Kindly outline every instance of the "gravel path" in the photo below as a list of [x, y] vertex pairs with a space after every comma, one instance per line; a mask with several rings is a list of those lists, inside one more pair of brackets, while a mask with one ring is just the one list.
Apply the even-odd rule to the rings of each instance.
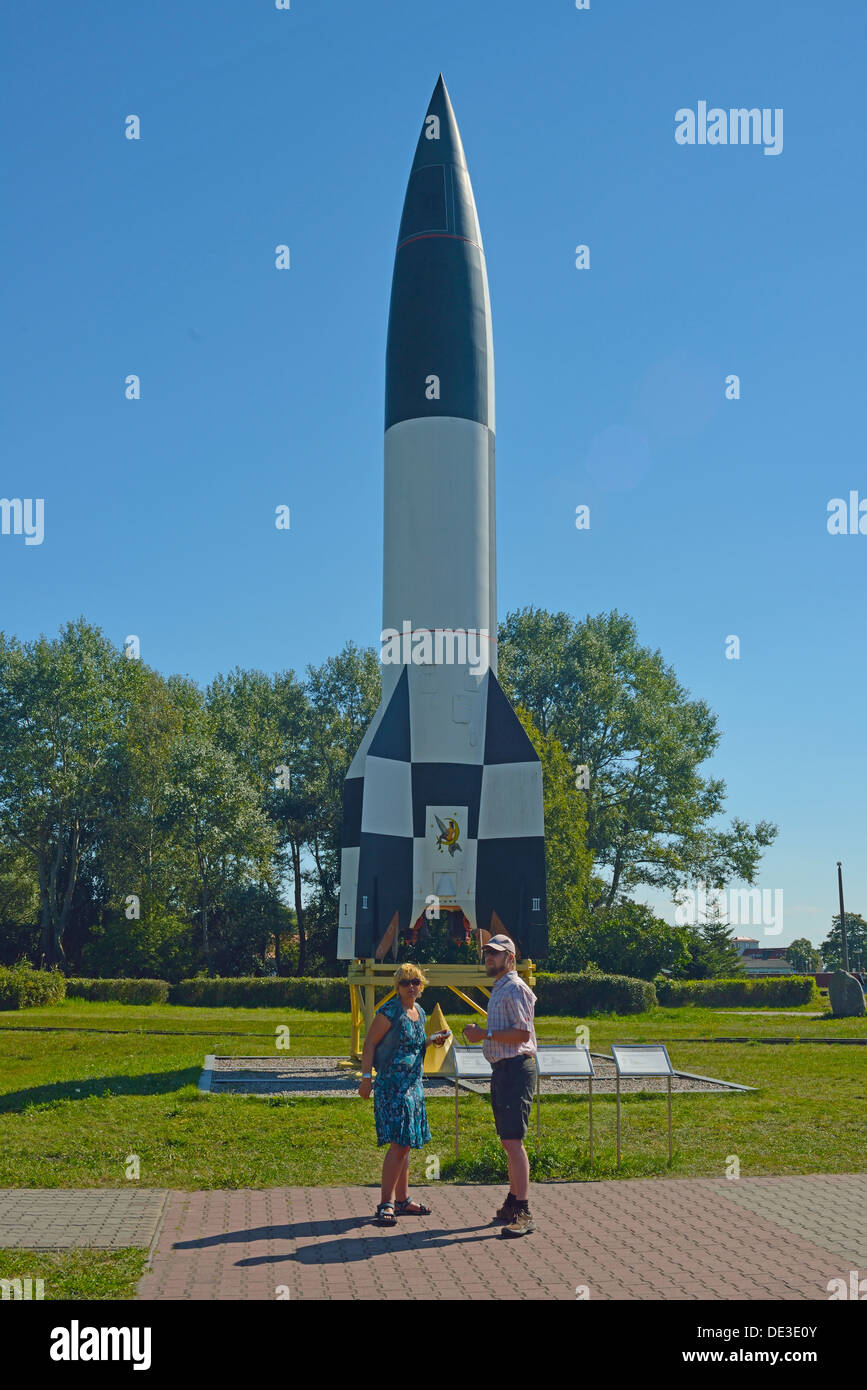
[[[221, 1094], [250, 1094], [357, 1099], [358, 1076], [338, 1063], [346, 1059], [334, 1057], [215, 1057], [211, 1059], [213, 1065], [204, 1072], [200, 1088]], [[678, 1073], [672, 1080], [672, 1092], [723, 1091], [746, 1089], [736, 1083]], [[616, 1074], [613, 1059], [605, 1054], [594, 1054], [594, 1094], [614, 1093]], [[587, 1094], [587, 1083], [568, 1078], [541, 1081], [541, 1094]], [[621, 1093], [667, 1091], [665, 1078], [623, 1079]], [[454, 1083], [451, 1078], [424, 1077], [425, 1095], [454, 1094]], [[461, 1089], [483, 1095], [489, 1094], [489, 1083], [461, 1081]]]

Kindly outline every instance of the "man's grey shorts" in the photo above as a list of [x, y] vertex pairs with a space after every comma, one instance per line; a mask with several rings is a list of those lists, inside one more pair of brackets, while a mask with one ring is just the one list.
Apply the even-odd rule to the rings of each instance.
[[491, 1089], [491, 1099], [497, 1134], [501, 1139], [514, 1140], [523, 1140], [526, 1135], [530, 1117], [537, 1073], [535, 1057], [527, 1054], [522, 1054], [492, 1064]]

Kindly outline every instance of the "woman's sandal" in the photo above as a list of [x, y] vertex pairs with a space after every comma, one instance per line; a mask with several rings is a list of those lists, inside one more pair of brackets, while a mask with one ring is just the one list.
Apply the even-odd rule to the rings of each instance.
[[[423, 1204], [410, 1199], [395, 1202], [395, 1210], [398, 1215], [431, 1215], [431, 1208]], [[409, 1208], [414, 1206], [418, 1209], [410, 1212]]]
[[392, 1226], [396, 1224], [396, 1219], [394, 1207], [395, 1203], [378, 1203], [376, 1210], [376, 1221], [378, 1225], [385, 1226]]

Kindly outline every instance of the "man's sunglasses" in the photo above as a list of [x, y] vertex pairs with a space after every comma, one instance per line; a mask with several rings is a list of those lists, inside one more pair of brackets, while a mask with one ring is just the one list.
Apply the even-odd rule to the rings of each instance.
[[421, 981], [417, 979], [404, 979], [399, 982], [401, 986], [405, 985], [411, 987], [421, 987]]

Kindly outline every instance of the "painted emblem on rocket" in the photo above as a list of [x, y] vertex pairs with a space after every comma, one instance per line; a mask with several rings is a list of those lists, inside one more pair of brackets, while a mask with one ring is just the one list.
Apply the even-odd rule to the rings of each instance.
[[436, 840], [437, 847], [441, 853], [444, 849], [448, 849], [449, 854], [452, 858], [456, 852], [463, 852], [459, 841], [460, 833], [460, 826], [453, 816], [448, 818], [448, 824], [445, 824], [439, 816], [435, 816], [440, 832]]

